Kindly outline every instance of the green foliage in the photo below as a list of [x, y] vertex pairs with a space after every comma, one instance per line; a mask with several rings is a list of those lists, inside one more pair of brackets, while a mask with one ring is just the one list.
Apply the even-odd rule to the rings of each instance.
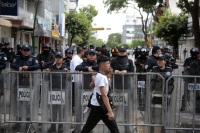
[[119, 33], [113, 33], [108, 36], [107, 44], [106, 42], [107, 47], [111, 48], [115, 47], [121, 43], [122, 35]]
[[101, 47], [104, 43], [105, 42], [101, 39], [96, 39], [95, 37], [91, 36], [90, 37], [88, 43], [91, 44], [92, 44], [96, 47]]
[[98, 11], [94, 8], [96, 7], [92, 5], [88, 5], [87, 7], [80, 8], [79, 11], [80, 12], [84, 13], [87, 17], [89, 21], [90, 20], [92, 22], [93, 22], [93, 18], [98, 15]]
[[132, 40], [131, 47], [132, 48], [139, 46], [140, 46], [144, 47], [145, 45], [145, 41], [143, 40]]
[[[189, 13], [187, 9], [186, 8], [186, 4], [185, 6], [184, 0], [180, 0], [176, 3], [177, 5], [177, 7], [181, 9], [182, 13], [185, 14]], [[189, 3], [192, 7], [194, 5], [194, 1], [190, 0], [188, 0]]]

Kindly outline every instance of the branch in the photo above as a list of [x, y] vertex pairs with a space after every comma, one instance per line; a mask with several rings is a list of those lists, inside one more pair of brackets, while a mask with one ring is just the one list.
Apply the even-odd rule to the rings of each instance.
[[[189, 3], [188, 0], [183, 0], [185, 4], [185, 8], [191, 13], [192, 11], [192, 7]], [[198, 0], [194, 0], [196, 1]]]

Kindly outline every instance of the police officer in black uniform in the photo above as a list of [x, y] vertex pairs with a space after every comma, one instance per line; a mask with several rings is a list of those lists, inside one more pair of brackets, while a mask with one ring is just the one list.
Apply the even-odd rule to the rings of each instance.
[[98, 59], [99, 55], [101, 55], [102, 48], [100, 47], [96, 47], [95, 49], [97, 52], [97, 57]]
[[87, 61], [82, 62], [80, 65], [76, 66], [75, 70], [77, 71], [90, 72], [98, 71], [98, 64], [95, 62], [97, 57], [96, 54], [98, 53], [93, 49], [89, 50], [88, 49]]
[[175, 62], [176, 64], [175, 60], [171, 54], [171, 53], [168, 52], [163, 54], [166, 56], [166, 64], [167, 66], [172, 68], [173, 69], [177, 69], [178, 67], [177, 63], [176, 65]]
[[149, 57], [146, 61], [145, 64], [144, 68], [145, 66], [145, 71], [148, 72], [155, 66], [157, 66], [157, 57], [161, 54], [161, 50], [159, 46], [154, 46], [152, 49], [152, 55], [150, 56]]
[[43, 52], [40, 54], [38, 54], [37, 59], [40, 65], [41, 70], [45, 69], [51, 66], [52, 65], [53, 65], [54, 61], [54, 57], [53, 53], [49, 50], [51, 49], [49, 44], [44, 44], [42, 48]]
[[[2, 73], [2, 69], [5, 69], [6, 67], [7, 58], [5, 54], [3, 53], [5, 52], [0, 52], [0, 73]], [[4, 83], [3, 79], [3, 75], [1, 75], [0, 78], [1, 78], [0, 81], [0, 98], [2, 94], [3, 95], [4, 94], [3, 91], [3, 81]]]
[[12, 68], [18, 71], [33, 71], [39, 69], [39, 64], [36, 58], [30, 55], [30, 47], [27, 45], [23, 45], [22, 48], [22, 55], [20, 56], [15, 58], [13, 62], [11, 64], [11, 68]]
[[83, 60], [86, 61], [87, 60], [88, 48], [85, 46], [81, 47], [83, 48], [84, 52]]
[[70, 67], [70, 63], [72, 59], [73, 54], [73, 50], [71, 49], [66, 49], [65, 52], [65, 58], [63, 59], [63, 63], [68, 67]]
[[94, 49], [95, 48], [93, 44], [92, 43], [89, 47], [90, 49]]
[[[190, 50], [191, 57], [187, 58], [184, 62], [184, 70], [183, 74], [186, 75], [200, 75], [200, 70], [199, 72], [200, 66], [200, 61], [197, 56], [198, 52], [197, 47], [196, 49], [195, 47]], [[188, 86], [188, 83], [194, 83], [194, 79], [190, 78], [189, 78], [185, 80], [184, 91], [184, 95], [182, 97], [182, 106], [180, 110], [183, 111], [185, 110], [186, 103], [189, 96], [190, 95], [187, 87], [185, 86]], [[200, 96], [199, 95], [199, 91], [197, 91], [196, 98], [198, 100]], [[198, 112], [200, 111], [200, 107], [196, 107], [196, 111]], [[197, 82], [199, 82], [198, 79]]]
[[[147, 49], [143, 48], [140, 51], [140, 55], [138, 57], [135, 62], [136, 68], [136, 72], [140, 73], [144, 73], [145, 72], [144, 65], [146, 61], [148, 58], [148, 54]], [[139, 109], [141, 109], [141, 111], [144, 111], [145, 103], [145, 90], [144, 86], [140, 86], [139, 88], [138, 86], [138, 91], [137, 93], [138, 95]], [[143, 82], [147, 81], [146, 80], [146, 76], [144, 75], [138, 75], [138, 81]]]
[[106, 45], [104, 43], [102, 46], [102, 50], [101, 54], [107, 56], [109, 58], [110, 58], [110, 54], [108, 50], [107, 52]]
[[13, 48], [10, 48], [10, 43], [8, 42], [3, 43], [5, 44], [5, 48], [3, 52], [6, 54], [7, 58], [7, 60], [11, 63], [12, 62], [15, 55]]
[[17, 53], [15, 54], [15, 58], [17, 56], [21, 56], [23, 54], [21, 52], [23, 44], [22, 46], [22, 44], [18, 44], [17, 47]]
[[111, 55], [111, 60], [115, 59], [115, 58], [118, 54], [118, 49], [115, 47], [111, 49], [111, 53], [112, 57]]

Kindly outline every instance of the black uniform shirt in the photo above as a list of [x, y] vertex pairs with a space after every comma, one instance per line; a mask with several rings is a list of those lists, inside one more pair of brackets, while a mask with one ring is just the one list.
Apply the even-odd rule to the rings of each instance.
[[6, 68], [6, 64], [7, 58], [5, 54], [3, 53], [5, 52], [0, 52], [0, 70], [1, 70]]
[[98, 65], [96, 62], [93, 62], [85, 61], [80, 64], [81, 65], [76, 66], [75, 70], [78, 71], [88, 72], [88, 67], [93, 67], [91, 68], [95, 71], [98, 71], [99, 70]]
[[145, 65], [145, 71], [148, 72], [155, 66], [157, 66], [157, 61], [155, 56], [152, 55], [146, 60]]
[[[37, 56], [37, 59], [40, 65], [40, 68], [43, 68], [44, 69], [45, 68], [49, 68], [52, 64], [53, 66], [54, 61], [54, 57], [53, 53], [49, 52], [50, 53], [46, 54], [43, 52]], [[45, 66], [44, 68], [42, 66], [42, 61], [44, 61], [46, 65]]]

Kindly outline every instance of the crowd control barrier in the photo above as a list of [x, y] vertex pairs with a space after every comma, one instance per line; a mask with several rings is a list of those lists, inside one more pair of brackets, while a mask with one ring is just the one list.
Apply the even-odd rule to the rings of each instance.
[[[166, 82], [166, 88], [170, 88], [169, 87], [169, 83], [171, 79], [174, 79], [174, 90], [171, 96], [171, 101], [166, 101], [165, 108], [167, 109], [165, 113], [165, 118], [164, 125], [166, 132], [167, 133], [175, 133], [179, 131], [182, 133], [189, 133], [200, 132], [200, 81], [200, 76], [190, 75], [172, 75]], [[167, 89], [165, 93], [166, 94], [168, 94], [168, 89]], [[170, 104], [171, 108], [168, 107]]]
[[[25, 132], [29, 130], [36, 131], [39, 133], [43, 133], [56, 132], [56, 133], [72, 131], [76, 132], [80, 132], [87, 119], [89, 113], [83, 113], [83, 111], [86, 107], [92, 93], [92, 88], [88, 87], [92, 79], [92, 75], [95, 73], [88, 73], [76, 72], [72, 73], [68, 72], [25, 72], [11, 71], [4, 76], [5, 84], [4, 91], [5, 95], [4, 100], [4, 119], [5, 123], [9, 123], [8, 133]], [[167, 73], [160, 74], [156, 73], [128, 73], [126, 74], [112, 74], [110, 86], [110, 95], [115, 107], [113, 110], [117, 124], [121, 133], [138, 133], [142, 132], [149, 133], [163, 133], [165, 130], [164, 123], [168, 128], [168, 123], [172, 120], [167, 117], [168, 110], [170, 110], [172, 101], [172, 95], [174, 95], [173, 82], [165, 86], [165, 82]], [[108, 129], [101, 120], [91, 133], [109, 133]], [[74, 83], [71, 82], [71, 75], [74, 74]], [[74, 97], [74, 108], [72, 105], [73, 98]], [[170, 93], [166, 95], [165, 94], [169, 89]], [[171, 123], [174, 128], [176, 124]], [[141, 109], [141, 100], [143, 109]], [[74, 96], [73, 95], [73, 89], [74, 91]], [[169, 113], [176, 115], [171, 112]]]

